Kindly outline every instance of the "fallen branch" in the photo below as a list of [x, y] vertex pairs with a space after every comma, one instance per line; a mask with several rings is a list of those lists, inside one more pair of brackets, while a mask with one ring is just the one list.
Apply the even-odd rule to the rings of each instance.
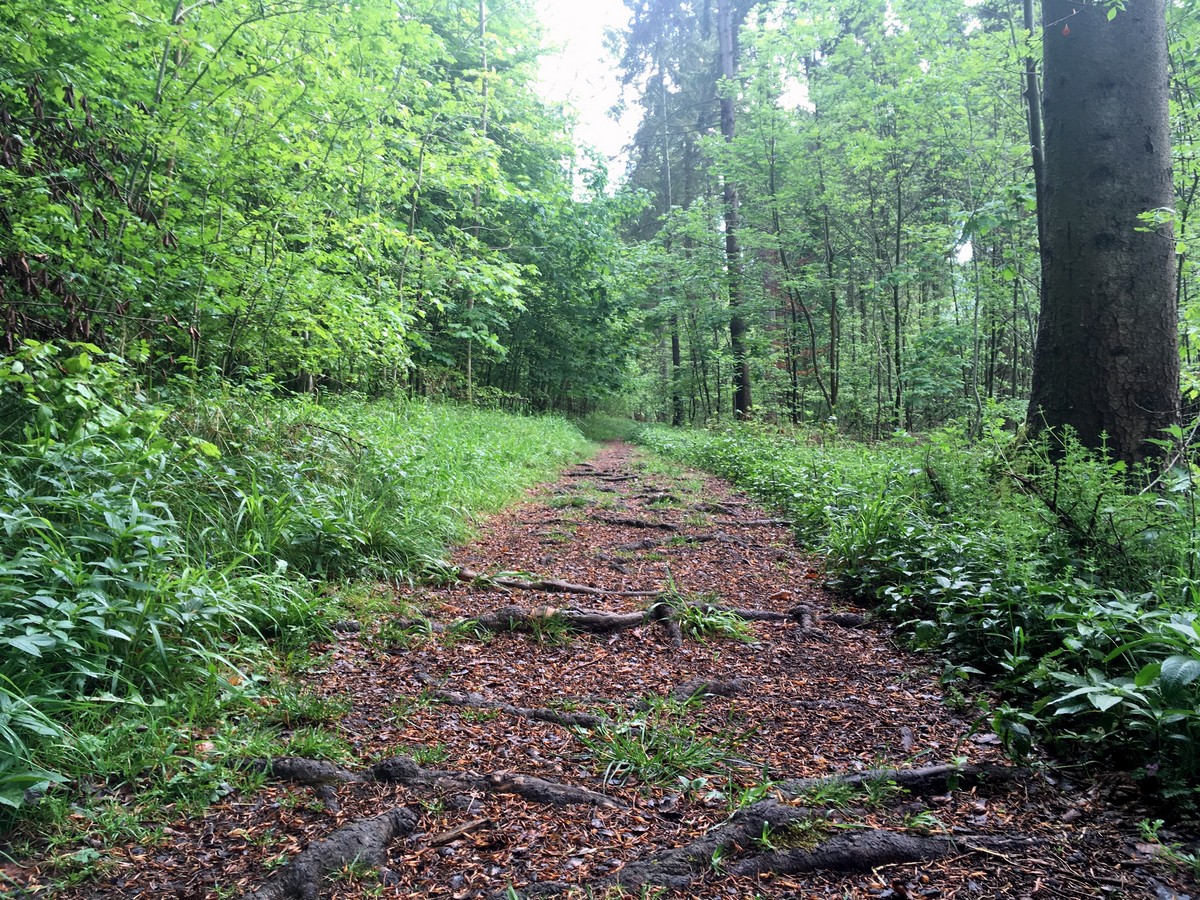
[[483, 828], [489, 827], [495, 824], [492, 819], [482, 818], [465, 823], [429, 838], [425, 843], [430, 847], [439, 847], [453, 842]]
[[333, 832], [326, 838], [311, 845], [290, 861], [272, 881], [263, 887], [244, 896], [244, 900], [305, 900], [318, 896], [326, 873], [356, 863], [364, 863], [376, 868], [386, 863], [386, 848], [396, 839], [412, 833], [419, 820], [418, 814], [404, 808], [395, 808], [381, 815], [368, 819], [360, 819]]

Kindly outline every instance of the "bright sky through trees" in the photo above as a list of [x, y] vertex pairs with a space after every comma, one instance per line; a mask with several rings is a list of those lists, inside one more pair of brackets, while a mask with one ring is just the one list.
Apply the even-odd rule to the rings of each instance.
[[608, 29], [622, 29], [628, 24], [629, 14], [622, 0], [539, 0], [538, 12], [547, 30], [548, 43], [562, 50], [543, 58], [540, 88], [547, 100], [567, 103], [579, 113], [576, 137], [577, 146], [592, 145], [599, 149], [610, 162], [610, 175], [617, 176], [623, 165], [623, 150], [637, 124], [635, 114], [626, 114], [623, 122], [615, 121], [608, 112], [621, 98], [621, 84], [615, 61], [605, 47], [605, 34]]

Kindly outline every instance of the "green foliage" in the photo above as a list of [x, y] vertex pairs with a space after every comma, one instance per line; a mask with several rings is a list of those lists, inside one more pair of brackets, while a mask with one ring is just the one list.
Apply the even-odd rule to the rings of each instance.
[[1197, 531], [1189, 470], [1154, 482], [1159, 491], [1135, 489], [1128, 472], [1074, 446], [1059, 458], [1036, 446], [1017, 447], [997, 429], [980, 445], [951, 430], [916, 441], [904, 435], [871, 448], [742, 429], [707, 433], [646, 429], [640, 438], [651, 448], [729, 478], [782, 510], [795, 522], [799, 537], [823, 545], [833, 584], [873, 603], [894, 619], [915, 646], [947, 655], [951, 671], [984, 673], [996, 680], [1008, 700], [992, 712], [994, 728], [1013, 752], [1025, 752], [1037, 739], [1124, 761], [1167, 795], [1194, 797], [1200, 735], [1200, 619], [1195, 611]]
[[643, 713], [609, 725], [601, 725], [592, 730], [576, 729], [575, 735], [594, 765], [602, 772], [605, 783], [623, 784], [631, 778], [651, 785], [671, 786], [682, 780], [689, 780], [698, 773], [711, 773], [727, 766], [734, 750], [744, 737], [722, 730], [710, 736], [698, 733], [695, 725], [685, 720], [692, 705], [652, 698]]
[[663, 599], [657, 602], [664, 605], [685, 635], [700, 641], [710, 638], [727, 639], [753, 643], [757, 638], [748, 622], [735, 613], [712, 605], [711, 601], [719, 598], [693, 595], [680, 592], [672, 585]]
[[97, 345], [137, 360], [146, 375], [216, 373], [240, 381], [263, 377], [301, 391], [359, 389], [378, 395], [404, 385], [428, 397], [475, 397], [487, 405], [586, 412], [621, 381], [629, 316], [612, 280], [623, 255], [615, 230], [638, 200], [606, 195], [602, 169], [588, 171], [589, 196], [578, 201], [565, 115], [539, 101], [535, 86], [541, 37], [529, 2], [508, 3], [490, 11], [483, 32], [460, 7], [427, 0], [369, 0], [351, 5], [301, 4], [271, 9], [245, 0], [173, 7], [98, 0], [83, 14], [69, 4], [15, 0], [0, 9], [0, 103], [6, 130], [0, 169], [5, 225], [0, 237], [0, 302], [7, 338], [90, 335]]
[[202, 401], [194, 394], [152, 404], [123, 364], [88, 345], [58, 346], [29, 342], [0, 362], [0, 490], [0, 713], [0, 815], [10, 816], [23, 805], [28, 790], [42, 791], [80, 772], [136, 781], [147, 798], [163, 791], [209, 799], [222, 781], [221, 766], [157, 736], [196, 729], [250, 703], [257, 721], [292, 727], [291, 748], [341, 759], [348, 751], [311, 726], [339, 719], [345, 703], [252, 676], [270, 646], [286, 666], [308, 656], [310, 643], [330, 635], [308, 580], [334, 573], [413, 578], [453, 540], [466, 536], [470, 514], [496, 509], [532, 482], [580, 454], [587, 443], [563, 420], [516, 418], [498, 413], [348, 399], [329, 408], [231, 390]]

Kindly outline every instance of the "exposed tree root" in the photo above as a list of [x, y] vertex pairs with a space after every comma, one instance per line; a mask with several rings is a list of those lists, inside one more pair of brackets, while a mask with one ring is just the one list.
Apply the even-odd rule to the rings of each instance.
[[661, 546], [663, 542], [658, 540], [648, 538], [642, 540], [619, 545], [613, 548], [616, 552], [631, 552], [652, 550]]
[[[475, 628], [491, 632], [532, 631], [550, 620], [555, 620], [579, 631], [601, 634], [630, 629], [656, 623], [664, 628], [673, 646], [682, 646], [683, 634], [676, 619], [677, 609], [670, 604], [658, 603], [645, 610], [625, 613], [617, 613], [591, 609], [561, 608], [546, 606], [529, 609], [513, 606], [507, 606], [477, 617], [456, 622], [449, 628]], [[798, 620], [795, 612], [732, 608], [703, 603], [688, 605], [707, 613], [729, 613], [747, 621], [785, 622]], [[434, 631], [445, 631], [447, 626], [434, 625]], [[665, 592], [656, 593], [650, 596], [666, 596]]]
[[596, 521], [606, 524], [641, 529], [655, 529], [673, 532], [679, 531], [679, 526], [666, 522], [659, 522], [627, 517], [600, 515], [593, 513], [591, 517]]
[[560, 806], [593, 804], [604, 807], [617, 807], [625, 805], [614, 798], [582, 787], [544, 780], [536, 777], [504, 772], [496, 772], [479, 776], [462, 773], [423, 769], [408, 757], [395, 757], [373, 765], [369, 771], [374, 780], [460, 793], [481, 792], [517, 795], [534, 802]]
[[606, 807], [617, 807], [625, 805], [612, 797], [581, 787], [508, 772], [495, 772], [482, 775], [425, 769], [408, 757], [393, 757], [380, 761], [364, 771], [353, 771], [322, 761], [292, 758], [251, 761], [247, 767], [276, 777], [307, 785], [375, 781], [457, 793], [479, 792], [517, 795], [531, 801], [553, 805], [580, 805], [593, 804]]
[[810, 850], [796, 848], [760, 853], [737, 861], [727, 868], [732, 875], [753, 876], [768, 874], [794, 874], [818, 871], [830, 871], [842, 873], [865, 873], [881, 866], [927, 861], [971, 851], [997, 851], [1007, 849], [1027, 849], [1041, 842], [1032, 838], [985, 835], [965, 836], [919, 835], [875, 829], [836, 835]]
[[472, 619], [463, 620], [462, 626], [475, 627], [494, 632], [531, 630], [550, 619], [554, 619], [578, 630], [594, 633], [606, 633], [638, 627], [653, 620], [652, 612], [646, 610], [627, 613], [613, 613], [597, 610], [552, 607], [548, 606], [529, 609], [513, 606], [508, 606]]
[[571, 583], [555, 579], [523, 579], [507, 576], [488, 576], [470, 569], [457, 569], [457, 577], [460, 581], [512, 589], [558, 593], [571, 593], [592, 596], [620, 596], [627, 597], [656, 596], [661, 592], [655, 591], [616, 591]]
[[694, 603], [687, 606], [709, 613], [729, 613], [747, 621], [760, 621], [775, 622], [798, 621], [799, 617], [795, 610], [784, 612], [769, 610], [738, 608], [725, 607], [719, 605], [703, 603]]
[[789, 520], [783, 519], [755, 519], [735, 520], [719, 520], [714, 524], [725, 526], [757, 527], [778, 526], [782, 526], [791, 527], [793, 523]]
[[[827, 832], [825, 812], [791, 805], [771, 799], [752, 804], [735, 814], [729, 821], [684, 846], [659, 851], [632, 862], [613, 875], [582, 886], [598, 894], [609, 887], [636, 891], [647, 885], [686, 891], [708, 872], [751, 876], [819, 871], [846, 873], [868, 872], [879, 866], [925, 861], [974, 850], [992, 851], [1013, 848], [1028, 848], [1036, 843], [1035, 839], [982, 835], [960, 836], [925, 836], [874, 829], [834, 834], [811, 846], [777, 849], [768, 846], [772, 839], [782, 844]], [[530, 886], [525, 896], [559, 895], [573, 887], [556, 883]]]
[[775, 789], [784, 797], [796, 798], [814, 789], [831, 784], [859, 785], [876, 782], [890, 783], [915, 795], [927, 796], [947, 793], [952, 790], [967, 789], [990, 783], [1004, 783], [1022, 779], [1028, 776], [1028, 770], [1018, 767], [999, 765], [957, 765], [945, 764], [914, 769], [896, 769], [874, 770], [829, 777], [792, 779], [776, 785]]
[[750, 542], [742, 538], [727, 533], [722, 531], [700, 534], [691, 534], [682, 536], [679, 540], [683, 541], [690, 544], [701, 544], [711, 542], [716, 542], [734, 545], [745, 550], [750, 547]]
[[839, 612], [823, 616], [822, 620], [841, 627], [850, 628], [858, 628], [864, 626], [867, 621], [866, 617], [857, 613]]
[[706, 501], [693, 504], [693, 508], [701, 511], [713, 513], [722, 513], [728, 515], [737, 515], [741, 513], [745, 507], [750, 505], [748, 501], [728, 500], [720, 502]]
[[499, 711], [520, 718], [546, 722], [569, 728], [593, 728], [603, 724], [606, 720], [600, 716], [584, 713], [573, 713], [544, 708], [526, 708], [487, 699], [484, 695], [473, 692], [458, 692], [437, 687], [438, 681], [426, 673], [417, 673], [416, 680], [427, 687], [427, 695], [452, 705]]
[[670, 692], [669, 696], [674, 699], [684, 701], [697, 697], [733, 697], [744, 693], [754, 686], [755, 682], [750, 679], [735, 678], [727, 680], [714, 680], [694, 679], [679, 685]]
[[319, 896], [326, 873], [354, 863], [364, 863], [377, 868], [385, 863], [387, 846], [398, 838], [410, 834], [416, 827], [420, 817], [406, 808], [396, 808], [374, 818], [358, 820], [335, 831], [328, 837], [308, 847], [290, 862], [269, 884], [245, 896], [245, 900], [314, 900]]

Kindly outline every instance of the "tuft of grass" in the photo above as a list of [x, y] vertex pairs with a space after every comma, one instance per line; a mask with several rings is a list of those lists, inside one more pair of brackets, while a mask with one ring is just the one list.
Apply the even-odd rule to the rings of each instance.
[[352, 748], [342, 736], [328, 729], [315, 726], [304, 726], [293, 731], [283, 742], [280, 755], [341, 763], [349, 762], [355, 757]]
[[657, 603], [668, 607], [670, 616], [677, 621], [684, 634], [700, 641], [711, 638], [728, 639], [751, 643], [757, 639], [749, 623], [733, 612], [719, 608], [713, 604], [720, 599], [714, 595], [697, 595], [681, 591], [668, 572], [668, 584], [663, 596]]
[[601, 771], [604, 783], [623, 784], [633, 779], [649, 785], [670, 786], [706, 773], [713, 773], [729, 767], [736, 748], [746, 737], [723, 730], [711, 735], [702, 735], [688, 717], [694, 705], [654, 697], [646, 699], [648, 707], [642, 715], [630, 717], [592, 729], [575, 729], [575, 736], [596, 768]]
[[336, 723], [350, 711], [350, 699], [345, 696], [325, 697], [310, 688], [290, 683], [274, 684], [259, 696], [260, 709], [254, 716], [260, 721], [267, 724], [276, 724], [289, 728], [304, 725], [315, 725]]

